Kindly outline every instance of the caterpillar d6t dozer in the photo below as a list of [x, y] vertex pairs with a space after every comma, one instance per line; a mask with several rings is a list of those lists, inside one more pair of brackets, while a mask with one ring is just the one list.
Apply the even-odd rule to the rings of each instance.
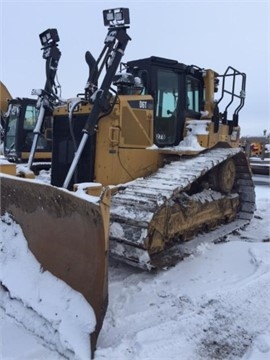
[[[74, 189], [82, 189], [90, 195], [97, 184], [102, 188], [109, 186], [111, 193], [109, 241], [111, 255], [133, 265], [147, 269], [170, 266], [187, 252], [187, 247], [200, 239], [216, 240], [249, 222], [253, 215], [255, 204], [254, 186], [246, 156], [239, 146], [239, 112], [244, 105], [246, 75], [231, 67], [221, 76], [214, 71], [193, 65], [185, 65], [177, 61], [153, 56], [148, 58], [120, 63], [130, 38], [127, 32], [129, 21], [129, 9], [122, 8], [103, 11], [104, 23], [109, 26], [103, 50], [97, 60], [90, 52], [86, 51], [86, 61], [89, 67], [89, 76], [83, 93], [54, 108], [53, 123], [51, 185], [36, 184], [32, 181], [6, 178], [1, 192], [5, 194], [4, 210], [13, 213], [15, 218], [27, 228], [28, 234], [35, 241], [40, 236], [34, 220], [46, 218], [46, 231], [39, 244], [45, 246], [43, 264], [50, 264], [52, 268], [58, 260], [50, 255], [53, 248], [60, 242], [56, 252], [72, 257], [75, 263], [81, 255], [74, 242], [92, 246], [93, 257], [85, 257], [82, 263], [94, 261], [99, 262], [95, 276], [104, 279], [105, 254], [104, 237], [101, 230], [100, 207], [95, 207], [97, 214], [87, 200], [87, 195], [77, 204], [78, 199], [72, 193]], [[69, 270], [75, 288], [77, 281], [88, 288], [89, 293], [97, 291], [86, 278], [79, 279], [76, 272]], [[105, 307], [104, 297], [100, 296], [98, 315]], [[64, 250], [67, 232], [71, 251]], [[14, 200], [10, 200], [14, 189], [18, 192]], [[96, 252], [96, 246], [101, 246], [103, 250]], [[14, 208], [20, 205], [20, 209], [16, 213]], [[27, 193], [32, 194], [29, 201]], [[106, 280], [102, 286], [106, 289]]]
[[[163, 267], [174, 263], [185, 251], [186, 239], [199, 238], [218, 239], [247, 223], [253, 216], [255, 200], [254, 187], [247, 159], [239, 146], [239, 112], [244, 105], [245, 95], [246, 75], [231, 67], [219, 76], [215, 71], [192, 65], [185, 65], [177, 61], [153, 56], [149, 58], [119, 63], [129, 39], [126, 31], [128, 27], [124, 21], [124, 15], [128, 15], [128, 9], [116, 9], [104, 14], [105, 24], [110, 26], [103, 51], [97, 60], [87, 51], [86, 58], [90, 71], [84, 94], [70, 101], [69, 105], [56, 108], [54, 112], [53, 149], [51, 185], [72, 189], [75, 183], [96, 182], [104, 185], [113, 185], [110, 226], [110, 252], [115, 257], [142, 268]], [[99, 87], [98, 82], [101, 72], [105, 69], [105, 75]], [[120, 72], [116, 71], [120, 63]], [[216, 93], [219, 99], [213, 98]]]

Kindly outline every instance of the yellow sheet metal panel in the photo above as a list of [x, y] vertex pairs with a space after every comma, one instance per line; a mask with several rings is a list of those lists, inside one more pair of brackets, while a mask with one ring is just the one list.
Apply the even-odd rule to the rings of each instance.
[[4, 173], [10, 175], [16, 176], [16, 164], [10, 163], [7, 161], [1, 161], [0, 159], [0, 173]]

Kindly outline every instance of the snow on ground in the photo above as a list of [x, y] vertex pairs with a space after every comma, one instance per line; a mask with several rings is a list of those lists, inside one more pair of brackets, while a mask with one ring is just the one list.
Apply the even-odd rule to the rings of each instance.
[[[270, 185], [261, 184], [256, 186], [257, 208], [254, 218], [246, 228], [238, 231], [228, 237], [229, 242], [199, 246], [196, 253], [169, 270], [150, 273], [145, 272], [111, 260], [109, 268], [109, 305], [95, 354], [95, 360], [207, 360], [221, 359], [265, 360], [270, 358], [270, 231], [269, 227], [270, 209]], [[56, 352], [49, 350], [45, 342], [33, 336], [2, 311], [1, 315], [2, 339], [2, 359], [16, 360], [41, 359], [56, 360], [65, 359]]]
[[[25, 359], [31, 358], [41, 359], [35, 349], [38, 341], [48, 348], [68, 358], [76, 359], [83, 359], [90, 358], [91, 351], [90, 344], [90, 335], [94, 330], [96, 324], [94, 311], [82, 295], [71, 288], [61, 280], [55, 277], [49, 272], [43, 270], [33, 255], [29, 250], [20, 226], [14, 222], [9, 216], [5, 215], [1, 220], [0, 260], [1, 264], [0, 273], [0, 307], [2, 340], [1, 359], [12, 359], [18, 355], [20, 359], [24, 358], [25, 343], [31, 344], [30, 333], [35, 335], [33, 346], [28, 347]], [[16, 344], [21, 349], [17, 355], [14, 345], [14, 337], [16, 333]], [[26, 338], [21, 337], [24, 328], [27, 332]], [[49, 352], [44, 349], [44, 358], [51, 358], [45, 355]], [[18, 326], [14, 326], [15, 321]]]

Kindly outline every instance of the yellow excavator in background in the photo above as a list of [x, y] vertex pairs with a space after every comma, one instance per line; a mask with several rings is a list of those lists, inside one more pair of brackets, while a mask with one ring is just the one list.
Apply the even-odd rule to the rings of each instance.
[[[247, 158], [239, 146], [239, 112], [244, 105], [246, 75], [229, 66], [223, 75], [218, 75], [215, 71], [181, 63], [175, 60], [153, 56], [147, 58], [120, 63], [130, 38], [127, 32], [129, 21], [129, 11], [125, 7], [103, 11], [104, 22], [109, 29], [100, 55], [96, 61], [90, 52], [86, 52], [86, 61], [89, 67], [89, 75], [84, 93], [54, 108], [53, 112], [51, 185], [38, 183], [34, 181], [9, 177], [2, 175], [2, 213], [9, 212], [25, 231], [29, 247], [44, 267], [82, 293], [93, 307], [97, 318], [96, 333], [91, 336], [93, 347], [101, 327], [107, 306], [107, 264], [108, 246], [111, 255], [132, 265], [147, 269], [169, 267], [191, 251], [193, 246], [206, 239], [216, 241], [249, 222], [255, 209], [255, 191]], [[101, 193], [99, 205], [91, 203], [91, 195], [99, 195], [99, 189]], [[45, 48], [55, 43], [51, 35], [52, 42], [42, 44]], [[214, 99], [219, 90], [219, 99]]]

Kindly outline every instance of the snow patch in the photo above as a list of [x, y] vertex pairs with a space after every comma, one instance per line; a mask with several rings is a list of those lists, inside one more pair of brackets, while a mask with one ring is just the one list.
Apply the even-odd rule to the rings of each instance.
[[193, 135], [209, 135], [209, 132], [208, 127], [211, 121], [209, 120], [188, 120], [186, 124], [186, 128], [191, 131]]
[[117, 223], [116, 224], [115, 222], [111, 224], [110, 229], [110, 235], [111, 237], [120, 238], [124, 237], [124, 232], [122, 227], [121, 224]]
[[43, 270], [38, 262], [29, 249], [20, 227], [7, 214], [1, 217], [1, 232], [2, 236], [0, 244], [1, 245], [0, 258], [1, 265], [0, 272], [0, 281], [2, 285], [0, 289], [0, 307], [11, 317], [24, 326], [24, 328], [37, 336], [50, 348], [54, 349], [68, 358], [77, 359], [90, 359], [91, 350], [90, 343], [90, 334], [94, 331], [96, 322], [94, 313], [92, 308], [81, 294], [72, 289], [68, 285], [58, 278], [54, 277], [50, 272]]
[[207, 129], [210, 122], [209, 120], [189, 120], [186, 125], [187, 133], [186, 137], [182, 140], [178, 146], [179, 149], [184, 150], [198, 150], [200, 151], [204, 149], [199, 143], [197, 137], [197, 135], [207, 135], [210, 133]]

